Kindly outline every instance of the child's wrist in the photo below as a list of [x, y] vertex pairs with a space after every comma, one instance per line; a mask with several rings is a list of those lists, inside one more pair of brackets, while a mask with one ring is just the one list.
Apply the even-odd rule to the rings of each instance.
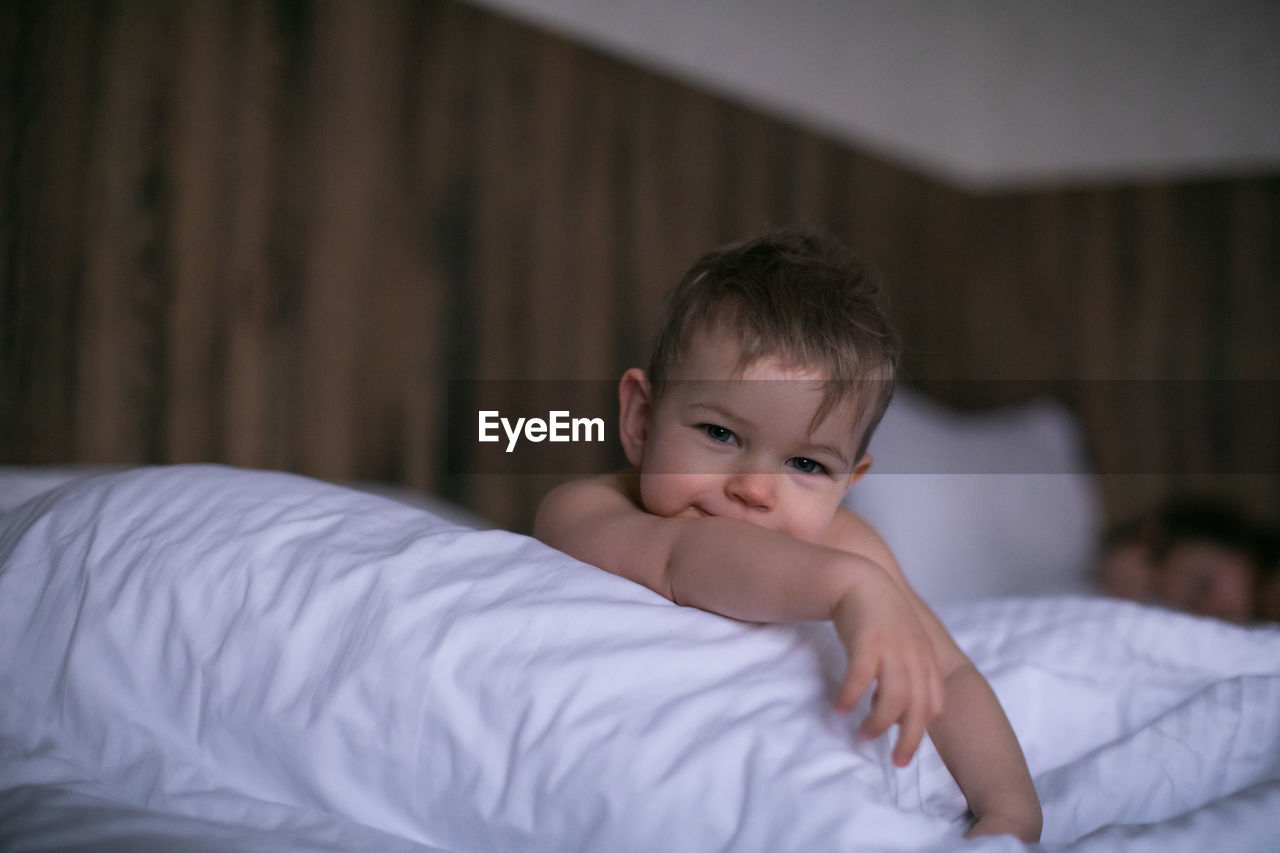
[[974, 829], [986, 830], [981, 834], [1011, 834], [1028, 841], [1038, 841], [1043, 827], [1043, 810], [1033, 787], [1029, 790], [1020, 787], [999, 793], [990, 792], [982, 804], [971, 803], [972, 810], [977, 818]]
[[1026, 843], [1039, 843], [1042, 832], [1042, 819], [1038, 813], [1033, 817], [1029, 815], [1023, 818], [1006, 816], [1002, 814], [986, 815], [978, 818], [966, 834], [965, 838], [993, 835], [1011, 835]]
[[869, 596], [874, 596], [879, 585], [885, 583], [891, 583], [878, 565], [863, 556], [843, 551], [834, 551], [832, 556], [833, 566], [831, 573], [833, 580], [832, 590], [828, 599], [831, 603], [831, 618], [835, 619], [843, 611]]

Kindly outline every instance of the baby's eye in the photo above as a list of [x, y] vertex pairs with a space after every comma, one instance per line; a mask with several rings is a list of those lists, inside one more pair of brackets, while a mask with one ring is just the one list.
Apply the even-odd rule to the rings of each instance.
[[828, 469], [820, 463], [814, 460], [803, 457], [795, 457], [789, 460], [790, 465], [805, 474], [826, 474]]
[[735, 437], [734, 433], [729, 429], [713, 424], [703, 424], [702, 427], [708, 437], [717, 442], [724, 443], [730, 443]]

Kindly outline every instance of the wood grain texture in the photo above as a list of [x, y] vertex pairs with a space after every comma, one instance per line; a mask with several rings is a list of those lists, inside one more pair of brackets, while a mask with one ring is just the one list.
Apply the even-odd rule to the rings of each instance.
[[[673, 80], [467, 5], [437, 2], [55, 0], [0, 3], [0, 463], [213, 461], [408, 484], [453, 498], [505, 525], [524, 529], [552, 476], [469, 474], [476, 447], [450, 408], [469, 414], [476, 389], [456, 380], [605, 380], [566, 387], [574, 406], [598, 405], [623, 368], [644, 362], [661, 295], [702, 251], [767, 227], [800, 221], [827, 228], [850, 243], [890, 281], [894, 314], [908, 343], [904, 374], [931, 394], [963, 408], [1008, 403], [1048, 390], [1063, 397], [1083, 419], [1114, 517], [1125, 516], [1172, 489], [1206, 488], [1236, 495], [1273, 514], [1280, 510], [1280, 177], [1270, 175], [975, 196]], [[591, 464], [614, 464], [616, 447], [584, 447]]]

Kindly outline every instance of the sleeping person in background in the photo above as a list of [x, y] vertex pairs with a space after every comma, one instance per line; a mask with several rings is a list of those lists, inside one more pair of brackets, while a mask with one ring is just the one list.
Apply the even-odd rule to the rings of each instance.
[[1119, 597], [1146, 602], [1242, 624], [1257, 621], [1280, 621], [1280, 551], [1275, 533], [1231, 503], [1207, 497], [1190, 496], [1171, 499], [1149, 513], [1117, 527], [1106, 537], [1099, 563], [1100, 580], [1105, 591]]
[[991, 688], [904, 578], [890, 550], [871, 527], [841, 505], [841, 497], [873, 463], [865, 448], [891, 397], [899, 341], [885, 314], [879, 282], [846, 248], [823, 236], [792, 229], [712, 252], [697, 262], [668, 296], [648, 371], [629, 369], [620, 380], [620, 434], [631, 470], [563, 484], [544, 498], [535, 521], [535, 536], [572, 556], [649, 587], [674, 602], [749, 621], [831, 620], [848, 657], [835, 705], [850, 712], [874, 681], [876, 687], [861, 733], [872, 738], [899, 724], [894, 762], [907, 765], [927, 730], [976, 817], [969, 835], [1011, 834], [1029, 842], [1040, 838], [1042, 812], [1020, 746]]

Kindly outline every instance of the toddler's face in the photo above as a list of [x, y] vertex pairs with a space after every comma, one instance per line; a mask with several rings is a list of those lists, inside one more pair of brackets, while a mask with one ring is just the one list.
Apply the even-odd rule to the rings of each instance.
[[811, 542], [821, 542], [847, 489], [870, 465], [870, 456], [854, 460], [859, 438], [852, 400], [836, 405], [813, 431], [809, 429], [823, 398], [823, 375], [816, 370], [785, 367], [773, 360], [761, 360], [735, 378], [738, 354], [737, 344], [718, 334], [709, 334], [694, 340], [650, 415], [640, 465], [641, 498], [647, 511], [665, 517], [721, 516], [743, 520]]
[[1252, 618], [1254, 611], [1255, 570], [1249, 557], [1234, 549], [1208, 541], [1188, 540], [1175, 543], [1161, 561], [1155, 560], [1148, 546], [1135, 542], [1113, 546], [1102, 556], [1101, 577], [1104, 588], [1110, 594], [1142, 602], [1149, 602], [1201, 615], [1210, 616], [1234, 622], [1246, 622]]
[[1162, 603], [1197, 614], [1215, 617], [1234, 622], [1247, 622], [1253, 615], [1254, 568], [1246, 555], [1227, 547], [1210, 542], [1188, 541], [1174, 544], [1156, 575], [1156, 594]]

